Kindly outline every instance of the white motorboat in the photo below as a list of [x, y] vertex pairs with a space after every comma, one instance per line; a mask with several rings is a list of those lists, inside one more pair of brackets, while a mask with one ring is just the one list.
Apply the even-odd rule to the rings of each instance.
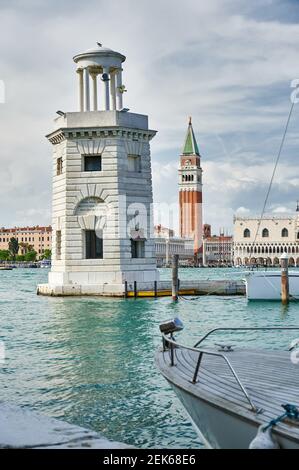
[[[162, 332], [163, 346], [156, 354], [157, 367], [174, 390], [191, 419], [196, 426], [205, 444], [212, 448], [248, 448], [261, 432], [263, 439], [268, 431], [271, 444], [288, 449], [299, 448], [299, 381], [298, 366], [291, 361], [289, 351], [275, 351], [243, 349], [229, 345], [219, 345], [214, 349], [202, 349], [202, 343], [209, 335], [223, 329], [218, 328], [209, 332], [193, 347], [187, 347], [174, 340], [173, 333], [176, 329], [163, 330], [163, 326], [172, 322], [166, 322], [159, 326]], [[289, 328], [223, 328], [227, 330], [299, 330], [299, 327]]]
[[[249, 300], [281, 300], [281, 271], [277, 270], [269, 271], [252, 270], [244, 273], [245, 278], [244, 279], [246, 287], [246, 295]], [[289, 291], [290, 299], [299, 299], [299, 271], [288, 271], [289, 283]]]

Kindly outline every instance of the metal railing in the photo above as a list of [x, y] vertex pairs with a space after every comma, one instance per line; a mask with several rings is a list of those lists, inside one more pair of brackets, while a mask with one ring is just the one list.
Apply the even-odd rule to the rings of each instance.
[[299, 330], [299, 326], [297, 327], [222, 327], [216, 328], [211, 330], [202, 337], [194, 346], [194, 348], [197, 348], [199, 344], [200, 344], [209, 336], [214, 333], [218, 331], [257, 331], [278, 330], [276, 331], [285, 330]]
[[257, 413], [261, 411], [255, 406], [248, 393], [246, 389], [241, 382], [238, 376], [233, 367], [228, 359], [224, 354], [217, 352], [209, 351], [193, 347], [189, 347], [181, 344], [177, 342], [172, 338], [167, 337], [165, 334], [162, 334], [164, 351], [166, 351], [166, 345], [169, 346], [171, 362], [171, 366], [174, 366], [174, 349], [179, 348], [189, 350], [194, 352], [199, 353], [199, 355], [192, 380], [193, 385], [197, 382], [197, 378], [199, 371], [203, 355], [206, 354], [206, 355], [215, 356], [222, 358], [226, 363], [244, 395], [249, 403], [252, 410]]
[[229, 360], [226, 356], [220, 352], [216, 352], [198, 348], [198, 345], [202, 343], [209, 335], [221, 330], [233, 331], [244, 330], [299, 330], [299, 327], [260, 327], [256, 328], [252, 327], [248, 327], [240, 328], [237, 327], [233, 328], [216, 328], [210, 331], [205, 335], [192, 347], [187, 346], [179, 343], [174, 339], [172, 335], [169, 337], [162, 333], [163, 347], [164, 352], [168, 349], [170, 350], [170, 365], [174, 367], [174, 350], [177, 348], [192, 351], [198, 354], [198, 359], [195, 368], [192, 380], [193, 385], [196, 383], [202, 360], [204, 355], [220, 357], [227, 365], [243, 394], [250, 405], [251, 410], [259, 414], [262, 410], [255, 405], [250, 397], [250, 395], [241, 381]]

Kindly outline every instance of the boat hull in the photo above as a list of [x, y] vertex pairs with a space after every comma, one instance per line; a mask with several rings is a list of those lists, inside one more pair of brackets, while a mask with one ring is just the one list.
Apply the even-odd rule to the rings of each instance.
[[[174, 391], [198, 430], [199, 434], [203, 436], [208, 446], [214, 449], [248, 449], [252, 441], [256, 436], [260, 424], [256, 422], [249, 420], [237, 414], [230, 412], [226, 409], [216, 406], [211, 402], [197, 397], [167, 379], [169, 383]], [[299, 443], [293, 440], [274, 433], [274, 437], [281, 449], [299, 449]]]
[[[278, 271], [252, 271], [245, 274], [246, 294], [248, 300], [281, 300], [281, 273]], [[289, 290], [290, 296], [294, 298], [299, 299], [299, 272], [295, 272], [289, 271]]]

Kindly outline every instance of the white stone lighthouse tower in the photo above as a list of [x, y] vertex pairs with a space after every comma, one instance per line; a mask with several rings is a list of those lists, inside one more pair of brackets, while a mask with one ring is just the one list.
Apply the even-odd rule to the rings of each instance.
[[92, 295], [97, 294], [116, 295], [124, 293], [125, 280], [129, 290], [136, 280], [140, 289], [150, 287], [158, 278], [152, 233], [152, 189], [150, 143], [156, 132], [148, 129], [148, 116], [132, 113], [123, 106], [123, 95], [126, 90], [122, 82], [122, 66], [126, 56], [98, 44], [96, 47], [73, 57], [77, 67], [79, 95], [79, 112], [57, 112], [61, 115], [55, 119], [55, 129], [47, 137], [53, 146], [53, 201], [52, 214], [53, 238], [52, 265], [48, 284], [38, 286], [38, 293], [50, 295]]

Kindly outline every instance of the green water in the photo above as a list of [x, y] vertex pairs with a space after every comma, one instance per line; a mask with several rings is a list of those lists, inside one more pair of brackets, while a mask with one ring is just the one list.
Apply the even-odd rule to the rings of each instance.
[[[99, 431], [109, 438], [142, 447], [168, 448], [191, 447], [195, 448], [201, 446], [197, 436], [186, 418], [179, 402], [154, 365], [154, 353], [160, 342], [158, 327], [160, 321], [179, 315], [185, 325], [185, 329], [180, 335], [180, 339], [191, 345], [205, 332], [217, 326], [282, 326], [299, 325], [299, 303], [291, 303], [286, 309], [276, 302], [258, 302], [248, 303], [244, 297], [218, 297], [206, 296], [195, 300], [183, 301], [173, 304], [169, 298], [150, 299], [52, 298], [36, 296], [35, 289], [38, 283], [46, 282], [48, 270], [44, 269], [0, 271], [0, 338], [5, 344], [7, 357], [4, 365], [0, 365], [1, 384], [0, 399], [16, 403], [55, 417]], [[290, 341], [297, 334], [275, 334], [237, 333], [231, 343], [254, 344], [269, 348], [287, 347]], [[180, 278], [208, 278], [241, 277], [240, 272], [227, 269], [181, 269]], [[170, 278], [170, 272], [164, 269], [160, 276]]]

